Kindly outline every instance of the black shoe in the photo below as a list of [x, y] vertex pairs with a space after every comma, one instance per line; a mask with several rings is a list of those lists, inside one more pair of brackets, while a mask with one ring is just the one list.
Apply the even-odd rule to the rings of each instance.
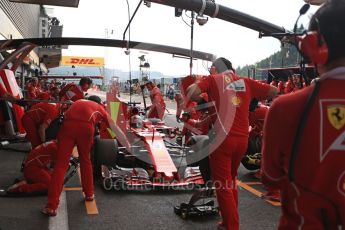
[[56, 216], [57, 215], [57, 211], [53, 209], [51, 209], [47, 207], [46, 207], [42, 209], [41, 212], [42, 213], [48, 216]]

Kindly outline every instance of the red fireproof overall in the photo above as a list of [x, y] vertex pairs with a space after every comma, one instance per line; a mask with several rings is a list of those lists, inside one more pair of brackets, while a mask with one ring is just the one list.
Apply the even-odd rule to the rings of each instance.
[[77, 146], [79, 156], [82, 185], [83, 191], [87, 197], [94, 195], [93, 186], [93, 177], [92, 164], [90, 158], [90, 153], [94, 138], [94, 128], [97, 123], [102, 122], [106, 123], [109, 128], [109, 124], [110, 118], [103, 106], [95, 102], [81, 99], [72, 104], [72, 105], [67, 111], [65, 115], [65, 119], [61, 127], [57, 137], [58, 143], [58, 151], [51, 182], [48, 192], [48, 202], [47, 207], [56, 210], [59, 203], [59, 197], [62, 190], [64, 177], [68, 167], [69, 159], [75, 145]]
[[262, 180], [264, 184], [280, 189], [281, 193], [282, 213], [278, 229], [288, 230], [331, 229], [338, 229], [336, 217], [338, 216], [344, 227], [345, 221], [345, 147], [344, 143], [345, 135], [345, 97], [344, 93], [345, 83], [345, 67], [334, 69], [320, 77], [320, 89], [312, 105], [302, 132], [293, 170], [294, 180], [290, 181], [288, 175], [290, 168], [290, 163], [292, 147], [296, 137], [297, 128], [304, 112], [307, 100], [314, 88], [314, 84], [289, 95], [283, 95], [274, 101], [268, 113], [264, 129], [263, 155], [262, 166]]
[[84, 94], [80, 86], [79, 86], [74, 83], [69, 83], [71, 84], [68, 84], [62, 88], [59, 94], [60, 100], [65, 101], [69, 100], [74, 101], [76, 101], [80, 99], [84, 99]]
[[231, 71], [227, 71], [221, 74], [213, 75], [203, 78], [197, 83], [202, 92], [208, 93], [210, 101], [214, 102], [215, 106], [208, 111], [212, 117], [217, 134], [215, 141], [212, 142], [210, 160], [211, 171], [216, 188], [217, 197], [223, 221], [222, 225], [228, 229], [239, 229], [239, 217], [237, 207], [238, 202], [237, 194], [236, 181], [237, 171], [242, 158], [245, 153], [247, 146], [249, 123], [248, 118], [249, 116], [248, 111], [250, 100], [254, 97], [259, 100], [263, 100], [267, 97], [270, 86], [250, 79], [240, 77], [236, 75]]
[[60, 106], [56, 104], [52, 103], [47, 103], [44, 102], [33, 105], [28, 112], [26, 112], [22, 118], [22, 122], [23, 126], [26, 131], [26, 136], [27, 140], [31, 142], [32, 148], [34, 148], [42, 143], [41, 139], [38, 132], [39, 126], [45, 123], [48, 126], [52, 121], [53, 120], [57, 118], [59, 114], [59, 110]]
[[155, 86], [151, 91], [150, 93], [150, 97], [152, 104], [148, 113], [148, 118], [158, 118], [162, 120], [163, 118], [166, 107], [164, 100], [159, 88]]
[[38, 146], [30, 152], [25, 161], [24, 168], [24, 174], [25, 180], [29, 183], [23, 184], [16, 188], [16, 191], [21, 192], [32, 192], [48, 190], [49, 185], [51, 180], [51, 175], [52, 173], [50, 169], [50, 165], [53, 159], [55, 158], [57, 150], [57, 145], [56, 141], [51, 141], [42, 144]]

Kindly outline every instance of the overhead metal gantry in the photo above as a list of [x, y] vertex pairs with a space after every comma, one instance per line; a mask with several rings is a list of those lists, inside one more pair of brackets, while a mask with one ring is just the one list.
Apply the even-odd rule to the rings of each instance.
[[33, 4], [46, 5], [60, 6], [69, 7], [78, 7], [79, 3], [79, 0], [9, 0], [10, 2], [21, 3]]
[[260, 36], [264, 35], [263, 36], [272, 34], [272, 36], [280, 40], [282, 36], [275, 35], [275, 33], [285, 33], [287, 32], [284, 28], [263, 20], [244, 13], [227, 7], [216, 3], [210, 0], [146, 0], [155, 3], [165, 5], [190, 11], [194, 11], [200, 15], [206, 15], [211, 17], [216, 18], [239, 25], [259, 32]]
[[[50, 46], [73, 45], [96, 46], [108, 47], [127, 48], [127, 41], [112, 39], [83, 38], [68, 37], [60, 38], [54, 37], [56, 38], [32, 38], [22, 39], [4, 40], [0, 40], [0, 52], [11, 49], [16, 49], [26, 42], [38, 46]], [[164, 53], [171, 54], [178, 56], [189, 57], [190, 53], [189, 49], [150, 43], [131, 41], [128, 48], [140, 50], [144, 50]], [[212, 61], [216, 58], [216, 55], [209, 53], [198, 51], [194, 51], [194, 58], [203, 60]]]

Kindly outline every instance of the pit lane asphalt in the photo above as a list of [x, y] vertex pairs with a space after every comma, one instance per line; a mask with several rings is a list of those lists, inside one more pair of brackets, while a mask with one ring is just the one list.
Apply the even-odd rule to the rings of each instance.
[[[216, 225], [221, 217], [212, 217], [196, 218], [184, 220], [174, 214], [173, 207], [183, 202], [188, 202], [193, 192], [189, 191], [113, 191], [107, 192], [101, 189], [99, 182], [95, 182], [95, 186], [96, 202], [99, 213], [98, 215], [87, 215], [82, 195], [80, 191], [66, 191], [69, 229], [157, 229], [216, 229]], [[46, 201], [46, 197], [34, 197], [8, 198], [0, 197], [0, 229], [3, 230], [17, 230], [28, 229], [30, 230], [49, 229], [49, 224], [48, 218], [41, 214], [40, 210], [44, 205]], [[265, 230], [276, 229], [278, 220], [280, 213], [280, 208], [272, 206], [263, 200], [243, 189], [239, 188], [239, 202], [240, 224], [241, 229]], [[26, 153], [19, 152], [0, 150], [0, 187], [4, 188], [11, 184], [14, 178], [22, 176], [19, 171], [21, 162]], [[251, 174], [241, 166], [239, 170], [239, 180], [251, 180]], [[180, 125], [175, 122], [175, 113], [165, 115], [165, 120], [170, 125], [175, 126]], [[75, 175], [67, 185], [69, 187], [80, 187], [79, 178]], [[10, 146], [17, 149], [29, 150], [28, 144], [14, 144]], [[174, 102], [167, 102], [168, 108], [175, 108]]]

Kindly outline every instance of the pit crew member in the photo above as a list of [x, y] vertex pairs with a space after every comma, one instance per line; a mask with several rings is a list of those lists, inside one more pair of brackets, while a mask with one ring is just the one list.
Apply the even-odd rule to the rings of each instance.
[[197, 106], [197, 103], [193, 101], [190, 101], [186, 104], [184, 99], [182, 95], [178, 93], [174, 96], [176, 103], [177, 107], [176, 112], [176, 118], [177, 122], [180, 122], [180, 117], [182, 113], [182, 111], [190, 113], [191, 119], [192, 119], [196, 120], [200, 118], [201, 113], [194, 108]]
[[293, 80], [293, 78], [294, 77], [290, 76], [289, 75], [288, 80], [286, 83], [284, 91], [284, 94], [287, 94], [293, 92], [295, 87]]
[[38, 83], [38, 78], [34, 77], [35, 78], [30, 79], [27, 83], [25, 87], [26, 93], [26, 98], [29, 99], [36, 99], [37, 96], [39, 92]]
[[111, 127], [115, 133], [119, 142], [128, 149], [129, 145], [125, 136], [121, 131], [114, 123], [109, 115], [106, 111], [99, 97], [94, 95], [88, 97], [88, 100], [79, 100], [73, 103], [70, 108], [66, 111], [64, 120], [61, 126], [57, 137], [58, 145], [58, 151], [51, 181], [48, 191], [48, 201], [42, 212], [43, 213], [49, 216], [55, 216], [59, 202], [59, 198], [62, 190], [64, 178], [68, 165], [70, 156], [75, 145], [77, 146], [80, 164], [82, 186], [86, 201], [94, 201], [93, 174], [92, 165], [90, 159], [90, 153], [94, 138], [95, 126], [99, 123], [104, 123], [107, 127]]
[[196, 83], [188, 87], [187, 94], [191, 96], [191, 100], [200, 101], [199, 95], [203, 92], [207, 93], [210, 101], [214, 101], [215, 106], [209, 109], [215, 129], [217, 133], [216, 137], [212, 144], [211, 149], [210, 162], [211, 170], [216, 188], [217, 197], [222, 217], [224, 222], [219, 223], [219, 228], [226, 229], [239, 229], [239, 217], [237, 208], [238, 204], [236, 182], [237, 170], [245, 152], [247, 147], [249, 126], [248, 121], [248, 111], [250, 99], [254, 97], [260, 100], [271, 98], [277, 94], [277, 88], [267, 84], [263, 84], [248, 78], [241, 78], [234, 73], [231, 62], [224, 58], [217, 58], [211, 67], [211, 76], [205, 77]]
[[149, 109], [148, 114], [148, 118], [157, 118], [162, 120], [163, 118], [166, 107], [165, 102], [159, 88], [152, 82], [150, 81], [145, 84], [145, 85], [150, 92], [150, 97], [152, 105], [149, 107], [147, 108]]
[[184, 125], [181, 132], [179, 133], [180, 135], [185, 137], [185, 142], [183, 143], [188, 143], [193, 134], [201, 134], [199, 130], [195, 127], [197, 122], [197, 120], [191, 119], [191, 117], [190, 113], [186, 112], [185, 111], [182, 115], [181, 119], [184, 124]]
[[[308, 51], [302, 48], [302, 53], [307, 57], [311, 63], [315, 64], [320, 75], [320, 79], [308, 87], [302, 89], [289, 96], [281, 96], [274, 101], [268, 114], [264, 132], [262, 175], [262, 180], [264, 184], [275, 187], [281, 190], [282, 212], [278, 229], [345, 229], [345, 156], [344, 152], [345, 126], [345, 97], [344, 93], [345, 83], [345, 35], [344, 31], [345, 21], [345, 1], [327, 1], [315, 12], [310, 21], [308, 35], [300, 42], [299, 47], [311, 47]], [[281, 115], [288, 112], [287, 116]]]
[[53, 141], [43, 143], [30, 151], [24, 163], [24, 167], [23, 172], [25, 180], [19, 182], [10, 187], [7, 191], [7, 193], [28, 193], [46, 191], [48, 190], [49, 183], [50, 183], [52, 174], [51, 167], [56, 156], [57, 150], [57, 143], [54, 139]]
[[280, 80], [278, 84], [278, 88], [277, 86], [279, 94], [284, 94], [285, 88], [285, 84], [283, 80]]
[[63, 87], [59, 93], [59, 97], [61, 101], [66, 101], [70, 100], [72, 101], [76, 101], [80, 99], [84, 99], [84, 92], [88, 92], [86, 91], [91, 87], [92, 83], [92, 79], [88, 77], [82, 77], [79, 82], [79, 86], [74, 83], [70, 83]]
[[58, 117], [60, 112], [60, 104], [42, 102], [32, 106], [24, 115], [22, 118], [22, 122], [23, 126], [26, 131], [26, 138], [31, 144], [32, 148], [34, 148], [44, 142], [45, 142], [45, 131], [48, 127], [52, 121]]

